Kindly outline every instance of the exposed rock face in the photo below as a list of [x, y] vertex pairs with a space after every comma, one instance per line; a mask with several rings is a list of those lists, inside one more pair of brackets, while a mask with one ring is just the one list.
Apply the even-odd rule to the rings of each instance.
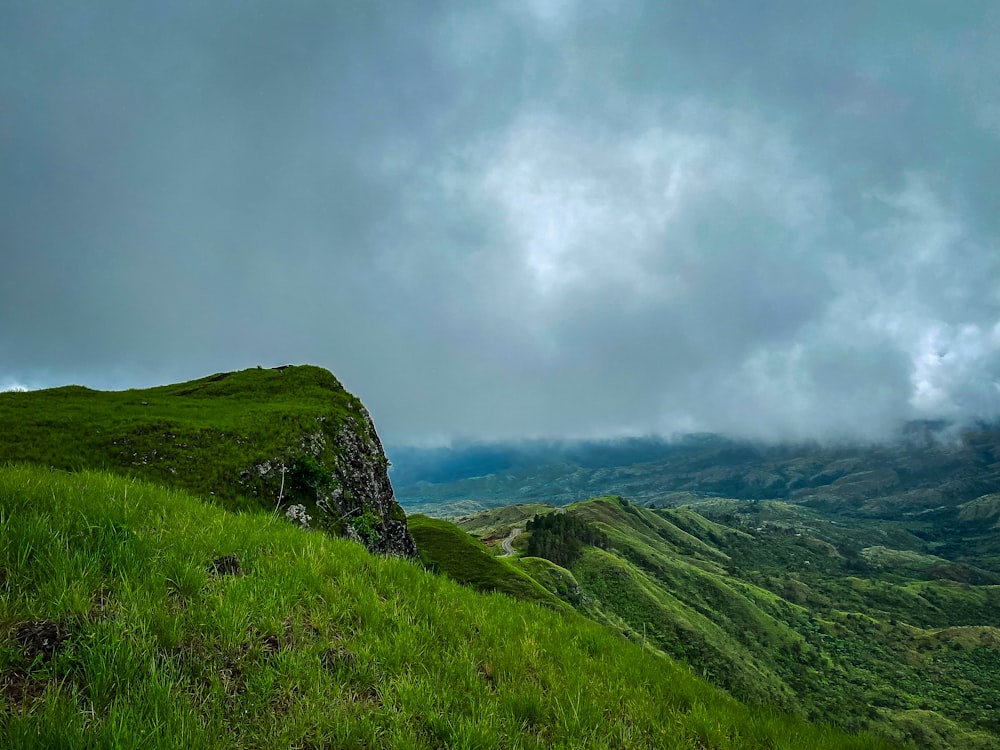
[[291, 506], [303, 507], [314, 527], [362, 542], [372, 553], [408, 557], [416, 556], [416, 546], [407, 529], [405, 513], [396, 500], [388, 475], [389, 464], [369, 413], [358, 401], [354, 402], [351, 415], [338, 428], [331, 427], [325, 415], [316, 417], [317, 431], [302, 434], [294, 451], [256, 463], [241, 473], [241, 486], [260, 497], [274, 497], [274, 507], [282, 511]]
[[405, 514], [395, 498], [388, 474], [389, 464], [368, 411], [361, 405], [358, 418], [353, 418], [338, 431], [336, 440], [338, 453], [334, 461], [333, 474], [336, 480], [334, 488], [327, 497], [319, 499], [318, 507], [328, 513], [335, 512], [343, 519], [345, 534], [364, 542], [372, 552], [410, 557], [416, 555], [416, 546], [407, 529]]

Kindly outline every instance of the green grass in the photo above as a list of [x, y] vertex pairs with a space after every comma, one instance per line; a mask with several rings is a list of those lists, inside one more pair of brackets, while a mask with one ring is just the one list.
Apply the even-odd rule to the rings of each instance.
[[[997, 746], [1000, 729], [994, 707], [1000, 704], [1000, 639], [992, 626], [1000, 619], [1000, 586], [967, 582], [978, 570], [970, 565], [948, 564], [906, 549], [910, 537], [879, 526], [840, 525], [824, 519], [815, 511], [780, 502], [738, 503], [716, 500], [702, 504], [723, 521], [709, 519], [689, 508], [651, 510], [615, 497], [601, 497], [567, 506], [566, 511], [601, 529], [611, 541], [606, 550], [589, 547], [567, 572], [549, 563], [525, 560], [521, 566], [552, 592], [574, 592], [570, 600], [580, 612], [639, 643], [677, 659], [745, 701], [774, 704], [796, 714], [857, 730], [866, 729], [928, 748], [988, 748]], [[857, 537], [903, 544], [902, 549], [861, 546]], [[989, 573], [979, 569], [980, 580], [990, 581]]]
[[[666, 514], [653, 512], [632, 504], [620, 497], [599, 497], [568, 506], [567, 511], [583, 519], [597, 523], [601, 528], [614, 534], [619, 540], [628, 542], [637, 540], [665, 549], [699, 563], [712, 570], [718, 571], [730, 561], [730, 557], [716, 547], [671, 522]], [[710, 536], [723, 533], [717, 525], [704, 519], [702, 530], [708, 530]]]
[[580, 591], [579, 584], [572, 572], [544, 558], [532, 557], [519, 557], [516, 564], [535, 580], [541, 584], [548, 590], [559, 597], [575, 605], [580, 604]]
[[562, 609], [566, 605], [546, 588], [512, 562], [495, 556], [486, 546], [450, 522], [417, 514], [408, 516], [408, 527], [417, 545], [421, 561], [429, 569], [482, 592], [502, 592], [523, 600], [535, 602]]
[[[384, 748], [883, 748], [886, 743], [741, 705], [678, 666], [579, 618], [496, 594], [481, 595], [407, 561], [373, 557], [359, 544], [299, 529], [263, 513], [234, 514], [182, 492], [103, 472], [68, 473], [35, 467], [0, 467], [0, 746], [7, 748]], [[67, 637], [51, 659], [27, 657], [17, 634], [25, 622], [56, 622]], [[222, 555], [237, 555], [242, 576], [212, 574], [211, 562]]]
[[[699, 673], [744, 700], [759, 704], [771, 704], [788, 711], [802, 710], [789, 684], [776, 674], [772, 666], [756, 655], [765, 645], [759, 642], [772, 637], [776, 642], [794, 642], [795, 637], [760, 611], [755, 611], [746, 600], [695, 568], [678, 569], [668, 578], [651, 576], [639, 567], [616, 555], [591, 548], [573, 569], [582, 591], [591, 599], [594, 618], [612, 625], [618, 620], [627, 626], [627, 634], [697, 668]], [[732, 621], [741, 618], [740, 627], [732, 627]]]
[[[277, 477], [262, 478], [259, 467], [267, 462], [293, 464], [296, 459], [313, 451], [302, 443], [306, 435], [325, 443], [319, 457], [324, 460], [337, 450], [337, 433], [346, 425], [353, 429], [365, 430], [361, 401], [347, 392], [330, 372], [317, 367], [299, 366], [282, 370], [256, 369], [214, 375], [189, 382], [141, 390], [102, 392], [76, 386], [29, 392], [0, 393], [0, 460], [26, 462], [70, 470], [88, 468], [109, 469], [187, 490], [222, 503], [231, 509], [255, 507], [272, 503], [279, 490]], [[289, 480], [285, 493], [296, 491]]]

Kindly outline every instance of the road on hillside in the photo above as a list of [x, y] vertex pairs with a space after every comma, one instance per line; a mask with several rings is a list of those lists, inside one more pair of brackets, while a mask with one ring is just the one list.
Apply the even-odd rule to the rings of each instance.
[[522, 532], [522, 529], [518, 527], [514, 527], [508, 536], [502, 540], [502, 547], [505, 553], [499, 556], [502, 557], [510, 557], [515, 554], [511, 544], [514, 539]]

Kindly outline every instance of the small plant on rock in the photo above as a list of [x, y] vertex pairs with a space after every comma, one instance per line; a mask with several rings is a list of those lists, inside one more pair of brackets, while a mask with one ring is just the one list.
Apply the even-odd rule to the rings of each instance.
[[286, 509], [285, 516], [303, 529], [310, 529], [310, 522], [312, 518], [307, 512], [306, 507], [301, 504], [293, 504]]

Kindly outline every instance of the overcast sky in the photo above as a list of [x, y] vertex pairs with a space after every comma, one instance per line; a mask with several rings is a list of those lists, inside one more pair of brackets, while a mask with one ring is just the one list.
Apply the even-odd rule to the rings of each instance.
[[0, 0], [0, 387], [81, 384], [104, 389], [147, 386], [263, 364], [312, 363], [329, 368], [369, 406], [386, 443], [477, 438], [602, 436], [710, 430], [760, 438], [880, 437], [904, 419], [1000, 417], [1000, 7], [994, 0], [813, 2], [802, 0], [411, 2], [212, 1], [62, 3]]

